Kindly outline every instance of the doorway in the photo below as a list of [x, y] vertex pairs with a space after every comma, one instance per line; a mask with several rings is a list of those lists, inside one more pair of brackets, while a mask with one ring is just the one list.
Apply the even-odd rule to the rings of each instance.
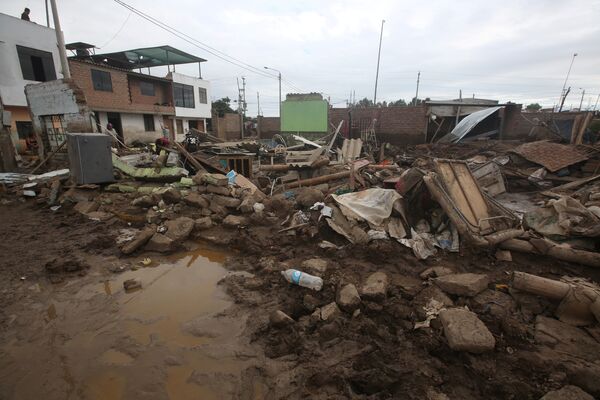
[[121, 142], [124, 143], [124, 139], [122, 126], [120, 113], [107, 112], [107, 117], [108, 123], [112, 124], [113, 128], [117, 134], [118, 137]]

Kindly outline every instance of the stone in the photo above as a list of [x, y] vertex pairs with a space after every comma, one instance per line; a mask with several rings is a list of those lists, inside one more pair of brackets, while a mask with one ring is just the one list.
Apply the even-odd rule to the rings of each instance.
[[496, 249], [495, 257], [497, 260], [502, 261], [511, 262], [512, 260], [512, 255], [510, 251], [509, 250], [505, 250], [499, 249], [497, 251]]
[[113, 217], [113, 214], [101, 211], [93, 211], [86, 214], [86, 216], [90, 219], [96, 221], [100, 221], [102, 222], [107, 221]]
[[306, 294], [303, 298], [303, 306], [310, 312], [312, 312], [319, 307], [320, 303], [320, 302], [317, 298], [310, 294]]
[[80, 213], [85, 214], [95, 211], [97, 211], [100, 205], [99, 203], [92, 201], [79, 201], [74, 207], [74, 209]]
[[230, 196], [232, 194], [231, 193], [230, 189], [226, 186], [222, 186], [208, 185], [207, 188], [207, 192], [210, 193], [226, 196]]
[[163, 201], [167, 204], [171, 204], [180, 202], [182, 199], [180, 192], [176, 189], [172, 187], [171, 187], [162, 192], [161, 197]]
[[210, 204], [210, 203], [204, 196], [200, 194], [195, 192], [191, 192], [186, 196], [183, 199], [185, 203], [191, 206], [199, 208], [208, 208]]
[[204, 173], [200, 175], [200, 180], [205, 183], [211, 185], [223, 187], [227, 187], [229, 183], [229, 179], [226, 175], [215, 173]]
[[328, 264], [327, 260], [319, 258], [312, 258], [314, 259], [309, 259], [302, 262], [301, 267], [302, 270], [311, 274], [314, 274], [318, 276], [322, 276], [326, 272]]
[[545, 394], [540, 400], [592, 400], [595, 398], [577, 386], [567, 385], [558, 390], [551, 391]]
[[162, 220], [162, 214], [155, 210], [151, 208], [146, 214], [146, 219], [147, 223], [152, 224], [159, 224]]
[[393, 284], [399, 287], [402, 293], [405, 297], [412, 298], [418, 294], [423, 288], [423, 283], [420, 279], [409, 276], [403, 275], [395, 275], [393, 278]]
[[220, 205], [224, 207], [230, 208], [234, 208], [234, 209], [239, 207], [241, 203], [241, 200], [236, 198], [218, 195], [213, 195], [212, 198], [211, 202], [215, 202]]
[[348, 312], [352, 312], [360, 306], [361, 300], [357, 289], [354, 285], [350, 283], [341, 288], [338, 292], [336, 298], [337, 303], [341, 309]]
[[208, 208], [203, 208], [201, 211], [201, 215], [205, 216], [209, 216], [213, 214], [213, 212]]
[[128, 279], [123, 282], [123, 284], [125, 291], [133, 291], [139, 289], [141, 289], [142, 285], [140, 280], [138, 279]]
[[320, 312], [320, 316], [322, 321], [332, 320], [339, 316], [341, 313], [341, 311], [335, 302], [333, 302], [321, 307]]
[[202, 230], [210, 228], [214, 225], [210, 217], [206, 216], [208, 217], [203, 217], [195, 220], [194, 223], [194, 229], [197, 230]]
[[149, 208], [154, 206], [157, 205], [160, 200], [157, 195], [145, 195], [138, 197], [132, 201], [131, 205], [145, 208]]
[[449, 268], [440, 266], [435, 266], [437, 267], [431, 267], [426, 269], [419, 275], [421, 279], [435, 278], [447, 275], [454, 274], [453, 270]]
[[133, 240], [127, 243], [120, 249], [123, 254], [130, 254], [134, 252], [143, 246], [151, 239], [155, 232], [153, 228], [146, 228], [138, 233]]
[[361, 289], [361, 295], [365, 298], [372, 300], [382, 300], [386, 297], [389, 283], [387, 275], [383, 272], [375, 272], [368, 277], [363, 285]]
[[324, 195], [322, 191], [312, 188], [303, 188], [297, 190], [296, 198], [296, 202], [302, 206], [302, 207], [307, 208], [313, 206], [317, 202], [322, 202], [324, 199]]
[[159, 233], [155, 233], [148, 242], [146, 246], [145, 245], [145, 250], [149, 251], [153, 251], [161, 253], [165, 253], [170, 252], [174, 249], [175, 243], [172, 239], [163, 234]]
[[413, 300], [412, 304], [413, 304], [415, 311], [420, 320], [423, 320], [427, 318], [426, 312], [423, 307], [424, 307], [433, 299], [442, 304], [446, 307], [453, 307], [454, 305], [453, 301], [443, 292], [436, 285], [431, 285], [422, 290]]
[[555, 351], [570, 355], [593, 362], [597, 361], [597, 355], [600, 354], [600, 344], [596, 340], [583, 330], [555, 319], [538, 315], [535, 320], [535, 331], [534, 338], [536, 343], [551, 347]]
[[282, 311], [280, 310], [276, 310], [270, 314], [269, 319], [270, 324], [275, 327], [282, 327], [293, 324], [295, 322], [292, 318]]
[[223, 225], [236, 228], [242, 226], [247, 225], [247, 220], [246, 218], [242, 216], [228, 215], [223, 221]]
[[442, 276], [434, 279], [435, 284], [447, 293], [459, 296], [463, 296], [472, 297], [486, 289], [489, 283], [488, 275], [468, 273], [463, 273], [461, 274], [454, 274]]
[[165, 234], [168, 237], [178, 244], [187, 239], [191, 233], [195, 226], [195, 222], [192, 218], [186, 217], [180, 217], [174, 220], [168, 221], [165, 224], [167, 230]]
[[224, 216], [228, 214], [228, 212], [226, 208], [220, 205], [215, 202], [211, 202], [209, 209], [212, 213]]
[[495, 345], [495, 340], [493, 335], [475, 313], [463, 308], [454, 308], [442, 310], [439, 315], [439, 319], [442, 324], [445, 336], [451, 349], [457, 351], [465, 351], [473, 353], [481, 353], [493, 350]]
[[495, 290], [487, 289], [472, 298], [470, 302], [471, 308], [475, 311], [481, 314], [484, 313], [488, 313], [497, 318], [502, 318], [516, 309], [514, 300], [509, 294]]

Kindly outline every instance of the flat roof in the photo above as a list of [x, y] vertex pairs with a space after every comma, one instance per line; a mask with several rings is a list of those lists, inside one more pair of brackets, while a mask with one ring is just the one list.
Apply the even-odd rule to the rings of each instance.
[[117, 52], [91, 55], [87, 56], [76, 56], [72, 58], [90, 58], [97, 63], [102, 63], [121, 68], [127, 69], [131, 69], [170, 65], [176, 65], [197, 62], [206, 62], [207, 60], [190, 54], [167, 45], [152, 47], [128, 50]]

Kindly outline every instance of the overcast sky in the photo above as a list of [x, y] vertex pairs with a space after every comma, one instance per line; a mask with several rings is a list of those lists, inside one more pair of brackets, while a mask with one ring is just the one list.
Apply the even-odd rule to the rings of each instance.
[[[584, 109], [589, 103], [593, 107], [600, 92], [600, 0], [481, 1], [365, 1], [343, 0], [262, 1], [258, 2], [233, 0], [223, 1], [181, 0], [159, 1], [123, 0], [129, 4], [215, 49], [261, 70], [266, 66], [280, 70], [284, 79], [283, 92], [320, 92], [336, 106], [344, 106], [353, 90], [357, 99], [373, 97], [381, 19], [385, 19], [377, 100], [411, 99], [415, 95], [417, 72], [421, 71], [420, 98], [443, 99], [457, 98], [460, 88], [465, 98], [472, 96], [524, 103], [536, 102], [549, 107], [557, 102], [573, 53], [578, 53], [567, 85], [572, 88], [565, 106], [578, 107], [583, 88], [586, 92], [583, 103]], [[97, 52], [108, 52], [167, 44], [209, 60], [203, 66], [203, 77], [212, 83], [212, 100], [223, 97], [237, 98], [237, 78], [246, 77], [248, 113], [255, 116], [257, 110], [256, 93], [260, 92], [263, 115], [277, 115], [278, 80], [236, 66], [159, 28], [111, 0], [57, 0], [65, 42], [84, 41], [102, 48]], [[19, 16], [24, 7], [30, 7], [33, 22], [45, 24], [45, 0], [0, 0], [0, 12]], [[198, 75], [196, 64], [176, 67], [178, 72]]]

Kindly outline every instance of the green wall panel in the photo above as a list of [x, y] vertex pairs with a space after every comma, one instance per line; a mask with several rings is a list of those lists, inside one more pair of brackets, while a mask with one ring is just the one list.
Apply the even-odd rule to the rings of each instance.
[[281, 132], [328, 132], [327, 122], [328, 118], [328, 108], [327, 101], [323, 100], [315, 100], [293, 101], [286, 100], [282, 102], [281, 111], [282, 116], [281, 121]]

